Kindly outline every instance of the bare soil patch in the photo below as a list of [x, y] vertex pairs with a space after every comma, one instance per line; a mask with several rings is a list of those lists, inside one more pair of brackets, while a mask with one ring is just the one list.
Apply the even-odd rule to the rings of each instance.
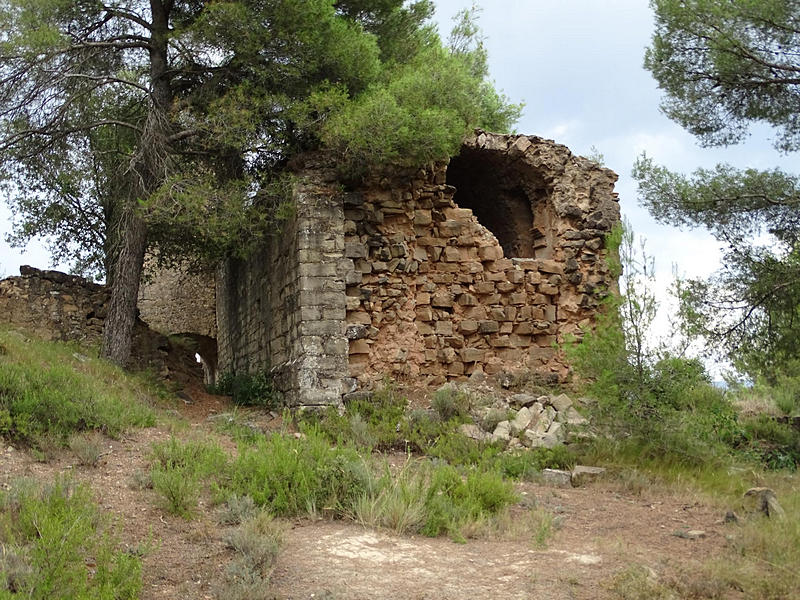
[[[678, 566], [707, 559], [725, 544], [719, 512], [706, 506], [665, 495], [628, 496], [600, 483], [586, 488], [562, 489], [524, 483], [520, 488], [529, 504], [533, 497], [539, 507], [550, 509], [560, 516], [561, 526], [544, 549], [537, 549], [531, 541], [471, 540], [462, 545], [444, 538], [401, 537], [364, 528], [354, 524], [331, 522], [299, 523], [287, 534], [288, 542], [279, 559], [273, 578], [278, 598], [295, 599], [307, 598], [443, 600], [468, 598], [547, 599], [590, 599], [610, 597], [606, 585], [613, 573], [634, 564], [649, 568], [659, 575], [670, 575]], [[707, 537], [691, 541], [674, 534], [691, 529], [704, 529]], [[521, 508], [515, 510], [521, 519]]]

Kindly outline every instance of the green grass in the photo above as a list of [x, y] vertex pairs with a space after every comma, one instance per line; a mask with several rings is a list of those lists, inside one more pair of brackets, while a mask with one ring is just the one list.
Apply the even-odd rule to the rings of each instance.
[[464, 473], [449, 465], [435, 465], [428, 461], [408, 462], [398, 475], [393, 476], [386, 472], [369, 487], [353, 504], [352, 513], [355, 520], [369, 526], [386, 528], [400, 534], [422, 534], [433, 537], [446, 534], [460, 541], [464, 539], [464, 530], [476, 523], [480, 523], [497, 516], [518, 500], [511, 483], [497, 474], [486, 471], [472, 470]]
[[170, 513], [190, 518], [194, 513], [203, 483], [209, 486], [217, 500], [228, 499], [220, 513], [225, 522], [235, 522], [256, 507], [262, 507], [279, 518], [309, 515], [354, 520], [404, 533], [420, 533], [430, 536], [447, 534], [457, 539], [463, 538], [461, 531], [471, 523], [498, 515], [517, 500], [512, 483], [498, 472], [477, 466], [460, 468], [427, 460], [415, 461], [395, 476], [371, 454], [365, 454], [352, 446], [332, 446], [323, 434], [310, 427], [302, 438], [278, 434], [241, 444], [235, 458], [227, 459], [221, 449], [212, 442], [180, 442], [174, 439], [155, 446], [152, 455], [151, 481]]
[[73, 344], [55, 343], [26, 338], [20, 334], [6, 329], [0, 329], [0, 344], [5, 350], [0, 356], [0, 437], [33, 446], [54, 442], [64, 446], [73, 434], [86, 431], [98, 431], [115, 438], [128, 428], [152, 426], [155, 422], [155, 415], [151, 405], [157, 392], [153, 384], [142, 376], [133, 376], [104, 361], [81, 354], [84, 350]]
[[169, 441], [153, 445], [151, 459], [150, 481], [154, 490], [158, 493], [163, 502], [164, 508], [170, 513], [189, 519], [194, 515], [201, 491], [202, 483], [208, 484], [223, 476], [227, 469], [228, 459], [224, 451], [214, 442], [192, 440], [185, 442], [180, 442], [173, 437]]
[[46, 487], [29, 481], [17, 481], [8, 492], [0, 492], [0, 598], [27, 598], [47, 600], [51, 598], [98, 599], [118, 600], [138, 598], [141, 588], [141, 563], [139, 558], [118, 550], [118, 543], [110, 524], [92, 498], [89, 489], [62, 479]]
[[364, 492], [370, 480], [368, 457], [364, 458], [352, 447], [332, 447], [323, 436], [309, 429], [304, 440], [278, 434], [263, 438], [251, 445], [240, 447], [237, 458], [230, 465], [229, 480], [226, 484], [228, 492], [251, 496], [257, 505], [264, 506], [277, 516], [287, 516], [322, 513], [337, 516], [342, 514], [354, 499]]

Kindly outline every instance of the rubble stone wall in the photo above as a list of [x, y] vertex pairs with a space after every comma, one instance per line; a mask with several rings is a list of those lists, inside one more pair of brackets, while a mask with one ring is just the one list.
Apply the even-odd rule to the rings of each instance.
[[[350, 374], [366, 384], [387, 375], [430, 384], [462, 379], [478, 371], [487, 374], [531, 369], [561, 379], [569, 368], [555, 346], [567, 334], [580, 334], [580, 328], [591, 323], [601, 299], [616, 282], [609, 276], [604, 237], [619, 220], [619, 208], [613, 186], [617, 175], [591, 161], [572, 155], [567, 147], [534, 137], [478, 133], [467, 141], [460, 156], [453, 159], [449, 169], [442, 165], [417, 172], [412, 178], [374, 181], [344, 196], [345, 256], [354, 261], [354, 272], [347, 276], [347, 328]], [[475, 216], [481, 212], [496, 229], [504, 244]], [[458, 202], [462, 196], [472, 208], [465, 208]]]
[[[41, 270], [28, 266], [20, 266], [21, 275], [0, 279], [0, 323], [49, 341], [76, 341], [89, 346], [100, 346], [110, 292], [106, 286], [97, 284], [80, 277], [49, 270]], [[131, 362], [133, 368], [154, 368], [167, 378], [178, 372], [182, 374], [190, 373], [197, 368], [192, 354], [173, 344], [168, 338], [149, 328], [144, 322], [137, 318], [134, 329]]]
[[302, 180], [295, 193], [295, 215], [283, 224], [281, 232], [273, 237], [262, 251], [246, 260], [229, 260], [221, 267], [217, 276], [217, 309], [219, 364], [220, 372], [249, 373], [270, 368], [277, 385], [291, 405], [309, 406], [341, 403], [347, 371], [347, 341], [345, 337], [345, 301], [344, 220], [338, 186], [330, 170], [316, 168], [313, 177]]
[[555, 380], [566, 376], [569, 368], [556, 346], [568, 334], [578, 334], [594, 320], [601, 299], [617, 285], [608, 268], [605, 236], [619, 220], [619, 206], [613, 190], [616, 174], [591, 161], [574, 155], [566, 147], [539, 137], [475, 133], [448, 165], [443, 163], [412, 171], [386, 170], [356, 184], [342, 184], [329, 157], [310, 155], [296, 159], [296, 213], [255, 257], [226, 261], [217, 274], [217, 326], [220, 372], [253, 372], [269, 368], [291, 405], [336, 404], [359, 384], [368, 386], [387, 376], [432, 385], [476, 375], [533, 370]]
[[68, 275], [57, 271], [40, 270], [24, 265], [20, 269], [21, 276], [7, 278], [0, 281], [0, 318], [2, 322], [14, 326], [43, 339], [53, 341], [79, 341], [91, 344], [101, 341], [109, 289], [80, 277]]
[[167, 334], [195, 334], [216, 339], [216, 316], [215, 275], [213, 271], [199, 271], [188, 267], [157, 270], [155, 276], [145, 279], [140, 286], [138, 304], [141, 318], [152, 328]]

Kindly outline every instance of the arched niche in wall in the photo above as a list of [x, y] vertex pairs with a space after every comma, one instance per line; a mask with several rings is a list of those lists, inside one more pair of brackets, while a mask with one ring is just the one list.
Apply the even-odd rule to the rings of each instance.
[[551, 258], [553, 253], [553, 211], [549, 204], [547, 184], [544, 177], [528, 165], [518, 165], [506, 153], [464, 146], [459, 155], [452, 158], [447, 170], [447, 183], [456, 188], [454, 199], [459, 208], [470, 208], [480, 223], [494, 234], [503, 249], [506, 258]]

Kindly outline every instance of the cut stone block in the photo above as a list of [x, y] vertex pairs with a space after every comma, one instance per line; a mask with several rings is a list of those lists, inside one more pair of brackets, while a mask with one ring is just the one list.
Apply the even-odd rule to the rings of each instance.
[[544, 469], [542, 472], [542, 479], [547, 484], [559, 487], [571, 487], [571, 472], [557, 469]]
[[599, 467], [595, 467], [578, 465], [572, 469], [571, 478], [571, 482], [574, 487], [578, 487], [580, 486], [596, 480], [606, 473], [606, 469]]
[[510, 428], [511, 434], [515, 436], [525, 429], [526, 429], [531, 421], [532, 417], [530, 410], [524, 407], [519, 410], [517, 414], [510, 424]]

